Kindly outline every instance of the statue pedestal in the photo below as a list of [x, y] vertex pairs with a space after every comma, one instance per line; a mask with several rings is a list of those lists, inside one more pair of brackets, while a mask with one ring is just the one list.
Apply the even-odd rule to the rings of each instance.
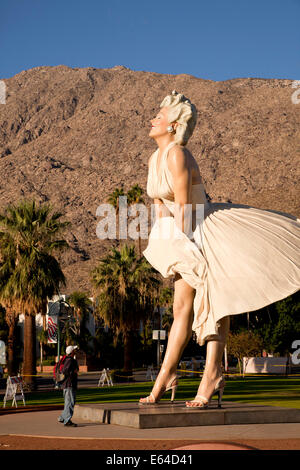
[[209, 409], [186, 408], [184, 401], [177, 401], [172, 405], [168, 401], [163, 401], [156, 405], [140, 405], [136, 402], [116, 403], [111, 403], [75, 405], [74, 414], [73, 418], [96, 423], [112, 424], [142, 429], [155, 428], [201, 426], [224, 425], [251, 424], [286, 423], [300, 423], [300, 409], [278, 407], [259, 405], [248, 403], [223, 402], [221, 410], [217, 408], [217, 401], [213, 400]]

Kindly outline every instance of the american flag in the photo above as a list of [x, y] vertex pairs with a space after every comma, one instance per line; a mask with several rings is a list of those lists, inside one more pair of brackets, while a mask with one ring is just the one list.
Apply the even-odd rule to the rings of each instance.
[[48, 343], [57, 343], [57, 316], [49, 316], [48, 319]]

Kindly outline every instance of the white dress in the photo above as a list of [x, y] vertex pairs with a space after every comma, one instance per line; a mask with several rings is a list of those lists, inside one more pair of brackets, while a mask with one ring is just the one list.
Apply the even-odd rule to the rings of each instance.
[[[214, 203], [207, 200], [203, 183], [192, 186], [192, 203], [198, 204], [202, 208], [203, 218], [197, 225], [191, 238], [176, 225], [174, 216], [157, 218], [149, 233], [148, 246], [142, 253], [152, 266], [165, 278], [173, 276], [177, 271], [186, 282], [196, 290], [193, 307], [194, 317], [192, 329], [196, 332], [197, 342], [201, 345], [218, 334], [219, 320], [223, 317], [257, 310], [287, 297], [300, 289], [300, 219], [283, 212], [261, 209], [246, 205], [229, 203]], [[171, 142], [163, 152], [158, 175], [157, 166], [158, 149], [152, 154], [150, 164], [147, 183], [147, 194], [152, 198], [160, 198], [168, 208], [171, 213], [175, 215], [175, 207], [172, 176], [167, 164], [168, 151], [176, 142]]]

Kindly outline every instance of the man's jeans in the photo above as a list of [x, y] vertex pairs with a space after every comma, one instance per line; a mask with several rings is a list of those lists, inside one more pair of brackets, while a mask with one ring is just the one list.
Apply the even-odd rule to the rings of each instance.
[[73, 415], [76, 397], [76, 390], [70, 387], [63, 389], [64, 399], [64, 409], [58, 419], [59, 421], [64, 423], [65, 424], [69, 421], [70, 421]]

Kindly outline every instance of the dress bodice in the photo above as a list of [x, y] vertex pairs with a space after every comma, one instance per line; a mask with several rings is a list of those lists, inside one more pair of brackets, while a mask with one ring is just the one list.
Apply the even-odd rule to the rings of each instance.
[[[171, 147], [178, 143], [174, 142], [169, 143], [162, 155], [159, 167], [158, 169], [157, 165], [159, 149], [158, 149], [151, 155], [147, 183], [147, 193], [150, 198], [160, 198], [163, 202], [173, 214], [175, 209], [173, 177], [168, 167], [167, 160], [168, 152]], [[192, 184], [192, 207], [194, 211], [196, 208], [196, 204], [203, 204], [205, 211], [209, 205], [206, 195], [203, 183]]]

